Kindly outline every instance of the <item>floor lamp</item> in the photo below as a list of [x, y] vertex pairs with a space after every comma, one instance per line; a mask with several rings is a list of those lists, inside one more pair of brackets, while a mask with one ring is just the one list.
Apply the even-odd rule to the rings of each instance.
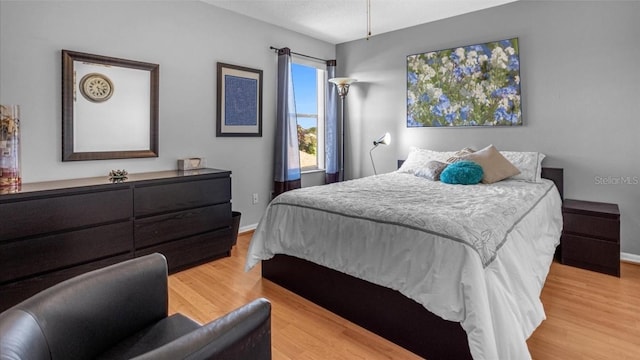
[[344, 104], [345, 98], [348, 93], [350, 85], [351, 84], [357, 81], [356, 79], [344, 77], [337, 77], [327, 80], [336, 85], [339, 95], [341, 99], [341, 123], [340, 127], [341, 133], [341, 143], [340, 147], [341, 151], [340, 176], [340, 181], [344, 181], [345, 177], [344, 175], [345, 145], [345, 108]]

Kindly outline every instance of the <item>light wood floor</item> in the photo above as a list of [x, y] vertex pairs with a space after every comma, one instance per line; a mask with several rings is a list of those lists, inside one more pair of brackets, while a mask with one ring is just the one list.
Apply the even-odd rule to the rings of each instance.
[[[230, 257], [218, 260], [169, 276], [169, 307], [171, 313], [180, 312], [202, 323], [210, 321], [258, 297], [267, 297], [272, 303], [272, 336], [273, 358], [277, 360], [298, 359], [415, 359], [419, 357], [381, 338], [266, 280], [261, 279], [259, 266], [248, 272], [244, 272], [244, 261], [251, 233], [240, 234]], [[561, 359], [640, 359], [640, 266], [626, 263], [622, 264], [622, 277], [618, 278], [554, 263], [551, 268], [542, 295], [547, 318], [527, 342], [534, 360]]]

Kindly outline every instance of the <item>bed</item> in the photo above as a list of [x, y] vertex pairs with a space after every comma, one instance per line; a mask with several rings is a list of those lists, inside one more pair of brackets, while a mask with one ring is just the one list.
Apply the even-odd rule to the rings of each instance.
[[281, 195], [269, 205], [253, 236], [247, 256], [247, 271], [261, 261], [263, 276], [376, 333], [421, 356], [431, 359], [513, 359], [530, 358], [525, 341], [545, 317], [539, 297], [558, 243], [562, 226], [561, 205], [562, 169], [543, 169], [540, 173], [545, 178], [535, 182], [507, 180], [491, 185], [459, 186], [426, 180], [411, 174], [396, 172], [323, 186], [296, 190]]

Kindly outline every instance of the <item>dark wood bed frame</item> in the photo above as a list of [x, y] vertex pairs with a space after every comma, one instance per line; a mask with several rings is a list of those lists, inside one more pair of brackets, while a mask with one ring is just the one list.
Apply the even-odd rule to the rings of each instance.
[[[430, 360], [445, 359], [471, 359], [466, 333], [458, 322], [447, 321], [431, 313], [421, 305], [398, 292], [295, 257], [284, 255], [277, 255], [273, 258], [262, 262], [262, 276], [347, 319], [371, 331], [416, 354]], [[542, 177], [554, 181], [562, 198], [563, 194], [563, 169], [555, 168], [543, 168]]]

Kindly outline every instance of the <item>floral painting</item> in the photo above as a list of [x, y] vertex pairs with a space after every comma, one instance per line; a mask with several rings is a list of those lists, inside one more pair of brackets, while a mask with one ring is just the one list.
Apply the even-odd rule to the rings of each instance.
[[407, 127], [497, 126], [515, 126], [522, 125], [520, 87], [518, 38], [504, 40], [407, 56]]

